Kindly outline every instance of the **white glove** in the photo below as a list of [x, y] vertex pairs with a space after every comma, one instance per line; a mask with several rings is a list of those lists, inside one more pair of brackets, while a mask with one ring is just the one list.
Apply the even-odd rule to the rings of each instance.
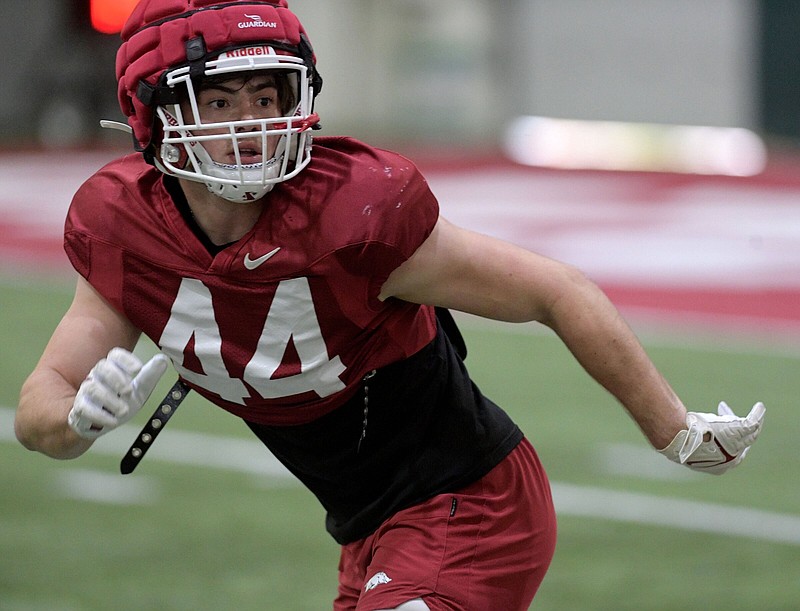
[[742, 461], [761, 430], [763, 419], [766, 409], [762, 402], [756, 403], [745, 418], [737, 417], [725, 402], [720, 402], [717, 414], [688, 412], [686, 420], [688, 430], [679, 431], [671, 443], [659, 452], [674, 462], [685, 465], [694, 470], [718, 475], [737, 465]]
[[143, 365], [138, 357], [125, 349], [117, 347], [113, 349], [95, 365], [79, 388], [67, 420], [70, 427], [80, 436], [87, 439], [94, 439], [123, 424], [132, 418], [144, 405], [168, 366], [168, 358], [163, 354], [156, 355]]

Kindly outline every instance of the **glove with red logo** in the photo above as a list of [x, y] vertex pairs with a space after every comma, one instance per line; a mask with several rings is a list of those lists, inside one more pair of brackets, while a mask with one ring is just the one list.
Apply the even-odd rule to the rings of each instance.
[[659, 452], [674, 462], [685, 465], [694, 470], [718, 475], [737, 465], [742, 461], [761, 430], [764, 415], [766, 410], [762, 402], [756, 403], [745, 418], [737, 417], [725, 402], [720, 402], [717, 414], [688, 412], [686, 420], [688, 429], [679, 431], [671, 443]]
[[87, 439], [94, 439], [130, 420], [141, 408], [149, 397], [168, 365], [168, 358], [163, 354], [158, 354], [143, 365], [136, 355], [122, 348], [114, 348], [95, 365], [79, 388], [67, 420], [70, 427], [80, 436]]

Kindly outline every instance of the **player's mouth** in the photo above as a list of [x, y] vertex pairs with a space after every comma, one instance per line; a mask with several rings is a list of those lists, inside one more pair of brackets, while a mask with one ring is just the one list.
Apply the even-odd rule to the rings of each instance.
[[[263, 159], [260, 146], [251, 146], [244, 143], [240, 143], [239, 150], [240, 161], [242, 165], [249, 165], [261, 163]], [[237, 161], [235, 151], [230, 151], [227, 157], [229, 163], [233, 165], [237, 164]]]

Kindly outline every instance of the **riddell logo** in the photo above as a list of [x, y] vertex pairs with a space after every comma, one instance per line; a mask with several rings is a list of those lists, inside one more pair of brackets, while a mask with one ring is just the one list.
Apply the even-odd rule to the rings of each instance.
[[245, 14], [245, 18], [246, 17], [252, 21], [243, 21], [238, 24], [238, 28], [242, 29], [258, 27], [256, 28], [277, 28], [277, 22], [270, 22], [264, 21], [262, 17], [258, 15], [252, 14]]
[[244, 57], [253, 56], [274, 55], [275, 53], [271, 47], [263, 46], [259, 47], [250, 47], [239, 49], [235, 49], [228, 52], [223, 55], [225, 57]]

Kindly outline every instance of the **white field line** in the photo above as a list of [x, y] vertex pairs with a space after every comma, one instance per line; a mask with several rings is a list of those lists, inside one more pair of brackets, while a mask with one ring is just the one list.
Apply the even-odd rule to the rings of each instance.
[[692, 501], [560, 483], [552, 483], [553, 495], [558, 514], [666, 527], [690, 531], [742, 537], [783, 544], [800, 545], [800, 516], [790, 515], [712, 503]]
[[[748, 538], [783, 544], [800, 545], [800, 516], [747, 508], [575, 485], [561, 482], [552, 482], [553, 496], [558, 514], [672, 528], [689, 531]], [[225, 470], [260, 476], [275, 481], [279, 485], [296, 485], [293, 476], [257, 441], [195, 433], [172, 429], [147, 454], [144, 461], [155, 461]], [[76, 470], [76, 474], [61, 482], [61, 486], [72, 486], [72, 495], [101, 502], [123, 502], [129, 495], [124, 491], [112, 495], [108, 490], [120, 476]], [[127, 424], [119, 430], [97, 441], [90, 452], [121, 458], [139, 429]], [[13, 432], [13, 410], [0, 407], [0, 442], [16, 442]], [[144, 487], [145, 498], [158, 493], [158, 488], [150, 481]], [[97, 487], [107, 487], [107, 493], [102, 496]], [[141, 474], [126, 477], [135, 481]]]
[[98, 503], [118, 505], [149, 505], [154, 503], [162, 496], [160, 482], [154, 476], [144, 476], [131, 480], [126, 480], [112, 473], [105, 471], [70, 468], [59, 471], [55, 484], [55, 488], [62, 497]]
[[[156, 461], [226, 470], [242, 473], [281, 479], [295, 479], [260, 442], [240, 438], [201, 434], [178, 429], [170, 429], [164, 435], [164, 439], [156, 442], [143, 459], [142, 464], [151, 461]], [[93, 454], [122, 458], [142, 427], [128, 424], [97, 440], [89, 451]], [[17, 443], [13, 430], [13, 410], [6, 408], [0, 408], [0, 441]]]

